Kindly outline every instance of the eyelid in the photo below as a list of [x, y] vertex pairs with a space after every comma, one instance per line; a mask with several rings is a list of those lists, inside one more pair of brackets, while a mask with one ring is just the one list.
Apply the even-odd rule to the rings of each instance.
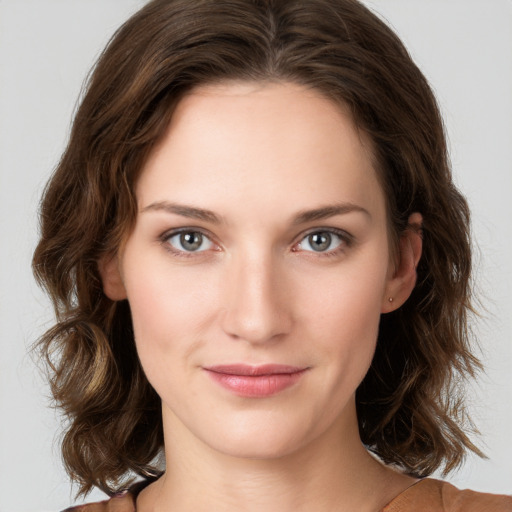
[[[193, 226], [183, 226], [185, 227], [173, 228], [168, 230], [161, 234], [158, 238], [161, 244], [164, 245], [165, 249], [177, 256], [190, 257], [196, 255], [205, 253], [211, 250], [217, 251], [220, 250], [220, 244], [217, 243], [212, 235], [206, 230], [202, 228]], [[204, 237], [209, 240], [213, 247], [213, 249], [209, 249], [197, 251], [185, 251], [176, 248], [169, 243], [170, 239], [183, 233], [199, 233]]]
[[[184, 227], [174, 228], [167, 230], [158, 237], [161, 244], [165, 246], [166, 250], [178, 256], [189, 257], [207, 252], [210, 250], [196, 251], [184, 251], [177, 249], [167, 242], [169, 239], [182, 233], [191, 233], [196, 232], [208, 239], [213, 246], [213, 250], [216, 251], [222, 250], [220, 244], [216, 241], [214, 236], [207, 230], [203, 228], [195, 226], [182, 226]], [[309, 236], [316, 233], [328, 233], [339, 237], [343, 243], [334, 249], [325, 252], [319, 251], [318, 252], [305, 250], [303, 252], [313, 253], [317, 256], [325, 256], [334, 255], [348, 247], [354, 243], [354, 236], [342, 229], [331, 227], [323, 227], [321, 226], [309, 229], [298, 236], [292, 246], [292, 252], [299, 252], [298, 246]]]
[[339, 237], [343, 243], [334, 249], [326, 251], [318, 251], [318, 252], [306, 250], [303, 252], [312, 253], [318, 256], [326, 256], [336, 254], [341, 251], [346, 247], [350, 247], [354, 242], [354, 236], [342, 229], [331, 227], [315, 227], [303, 232], [298, 238], [297, 242], [293, 243], [292, 252], [299, 252], [298, 246], [309, 236], [316, 233], [328, 233]]

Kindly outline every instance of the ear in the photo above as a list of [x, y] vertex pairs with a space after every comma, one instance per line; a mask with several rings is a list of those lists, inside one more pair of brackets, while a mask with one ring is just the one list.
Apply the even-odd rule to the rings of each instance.
[[104, 255], [98, 262], [98, 269], [102, 281], [104, 294], [113, 301], [118, 301], [126, 299], [127, 296], [119, 267], [119, 260], [117, 255], [114, 256], [110, 255]]
[[397, 309], [406, 302], [412, 292], [416, 283], [417, 275], [416, 269], [422, 253], [422, 237], [421, 233], [422, 217], [420, 213], [412, 213], [408, 220], [408, 226], [405, 231], [400, 237], [399, 246], [399, 253], [397, 257], [397, 263], [390, 271], [390, 275], [387, 282], [385, 293], [382, 300], [382, 313], [387, 313]]

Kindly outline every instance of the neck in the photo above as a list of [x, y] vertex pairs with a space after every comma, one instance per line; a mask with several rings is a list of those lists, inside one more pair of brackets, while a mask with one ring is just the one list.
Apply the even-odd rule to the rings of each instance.
[[350, 415], [350, 421], [339, 422], [321, 436], [290, 454], [273, 459], [250, 459], [232, 456], [213, 449], [191, 435], [186, 428], [175, 421], [164, 421], [164, 425], [171, 423], [173, 435], [165, 435], [167, 464], [166, 473], [139, 496], [136, 510], [143, 512], [178, 512], [189, 510], [199, 512], [215, 510], [219, 512], [275, 510], [282, 512], [298, 512], [314, 510], [319, 512], [346, 511], [374, 512], [379, 510], [395, 496], [414, 481], [389, 469], [372, 457], [361, 444], [355, 413]]

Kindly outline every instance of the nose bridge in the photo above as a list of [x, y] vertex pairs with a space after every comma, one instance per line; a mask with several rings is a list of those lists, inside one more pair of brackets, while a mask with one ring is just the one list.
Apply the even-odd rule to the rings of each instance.
[[253, 343], [260, 343], [268, 341], [288, 331], [290, 326], [290, 317], [287, 311], [287, 306], [281, 301], [282, 293], [279, 267], [270, 249], [265, 250], [260, 247], [243, 249], [231, 258], [226, 274], [226, 290], [223, 325], [225, 332], [232, 336]]

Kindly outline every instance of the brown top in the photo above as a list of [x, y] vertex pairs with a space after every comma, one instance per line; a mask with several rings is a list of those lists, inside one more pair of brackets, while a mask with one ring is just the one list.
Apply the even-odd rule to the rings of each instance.
[[[424, 479], [410, 487], [394, 499], [379, 512], [512, 512], [512, 496], [490, 494], [458, 489], [449, 483], [433, 479]], [[144, 486], [138, 485], [135, 490], [103, 502], [75, 507], [68, 509], [63, 512], [136, 512], [135, 504], [136, 496]]]
[[512, 496], [498, 495], [477, 492], [469, 490], [460, 490], [449, 483], [433, 479], [424, 479], [405, 490], [384, 508], [380, 512], [512, 512]]

